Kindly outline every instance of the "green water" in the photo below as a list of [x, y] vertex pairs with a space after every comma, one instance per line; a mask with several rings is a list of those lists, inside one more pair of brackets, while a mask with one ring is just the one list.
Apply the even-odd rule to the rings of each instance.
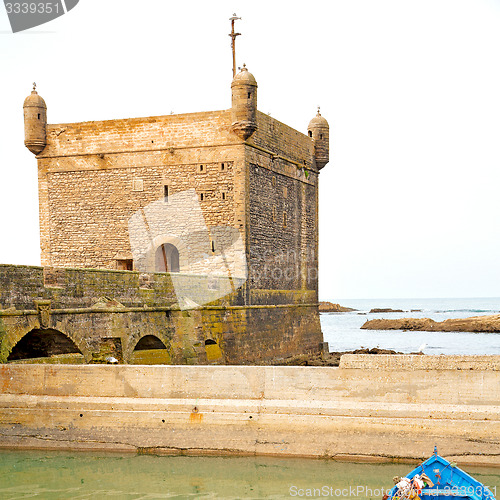
[[[0, 451], [0, 500], [28, 498], [55, 499], [227, 499], [336, 498], [374, 499], [381, 500], [381, 488], [390, 488], [394, 475], [404, 475], [414, 467], [404, 464], [365, 464], [306, 459], [254, 457], [207, 457], [124, 455], [27, 451]], [[500, 469], [463, 467], [472, 475], [485, 484], [500, 491]]]

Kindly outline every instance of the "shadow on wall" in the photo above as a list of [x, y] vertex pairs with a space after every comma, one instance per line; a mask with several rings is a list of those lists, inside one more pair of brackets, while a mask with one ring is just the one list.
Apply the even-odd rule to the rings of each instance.
[[[52, 364], [84, 364], [85, 360], [83, 354], [69, 337], [55, 329], [34, 329], [27, 334], [15, 345], [7, 359], [7, 363], [33, 364], [37, 363]], [[172, 354], [165, 344], [157, 337], [153, 335], [146, 335], [138, 341], [128, 361], [129, 364], [140, 365], [157, 365], [161, 364], [172, 365]], [[204, 342], [208, 361], [218, 361], [223, 359], [222, 351], [216, 341], [209, 339]], [[120, 342], [119, 338], [114, 339], [106, 339]]]
[[142, 365], [163, 364], [172, 364], [171, 357], [166, 345], [157, 337], [152, 335], [143, 336], [136, 345], [128, 363], [131, 364]]
[[7, 359], [7, 362], [22, 362], [26, 363], [33, 362], [54, 362], [75, 363], [77, 364], [84, 363], [84, 357], [82, 353], [71, 339], [63, 333], [53, 329], [33, 329], [23, 337], [19, 341], [13, 348]]

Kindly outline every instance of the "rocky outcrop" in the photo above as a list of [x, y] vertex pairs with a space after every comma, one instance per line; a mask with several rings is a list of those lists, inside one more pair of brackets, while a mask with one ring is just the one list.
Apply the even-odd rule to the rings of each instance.
[[349, 312], [354, 311], [356, 310], [351, 308], [340, 306], [339, 304], [335, 304], [330, 302], [319, 302], [319, 312]]
[[[363, 348], [351, 351], [333, 352], [318, 354], [306, 354], [286, 359], [280, 362], [273, 363], [274, 365], [291, 366], [328, 366], [335, 367], [339, 366], [341, 357], [346, 354], [368, 354], [379, 355], [383, 354], [398, 355], [402, 355], [403, 353], [392, 350], [377, 348]], [[412, 353], [416, 355], [422, 355], [422, 353]]]
[[376, 319], [367, 321], [360, 329], [377, 330], [394, 330], [417, 331], [450, 331], [461, 332], [491, 332], [493, 333], [500, 332], [500, 314], [485, 316], [478, 316], [461, 319], [449, 319], [441, 322], [437, 322], [428, 318], [412, 318], [390, 319]]
[[370, 310], [370, 313], [396, 313], [406, 312], [400, 309], [382, 308], [375, 308]]

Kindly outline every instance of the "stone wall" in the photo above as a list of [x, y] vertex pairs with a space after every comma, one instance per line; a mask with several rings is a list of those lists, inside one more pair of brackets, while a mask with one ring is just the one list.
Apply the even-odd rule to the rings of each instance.
[[[285, 158], [294, 164], [298, 167], [306, 167], [317, 171], [314, 165], [314, 148], [313, 143], [307, 135], [296, 130], [289, 126], [262, 112], [257, 112], [257, 123], [258, 127], [256, 131], [252, 136], [250, 142], [257, 147], [266, 150], [271, 151], [278, 157]], [[304, 124], [305, 131], [308, 124]]]
[[[270, 291], [256, 295], [256, 306], [245, 305], [244, 290], [240, 288], [220, 298], [220, 289], [230, 289], [225, 278], [219, 278], [214, 285], [209, 287], [207, 275], [151, 274], [123, 271], [63, 269], [0, 265], [0, 362], [7, 362], [18, 343], [34, 334], [33, 342], [42, 337], [57, 343], [59, 333], [71, 340], [77, 349], [59, 354], [80, 354], [79, 363], [102, 362], [111, 355], [122, 363], [135, 363], [138, 354], [137, 345], [142, 338], [152, 336], [162, 342], [164, 353], [151, 352], [149, 362], [180, 364], [241, 364], [266, 363], [319, 349], [322, 337], [317, 307], [312, 293]], [[181, 307], [183, 297], [177, 295], [179, 282], [193, 304], [204, 304], [190, 309]], [[43, 358], [31, 361], [50, 362], [67, 361], [67, 357], [48, 359]], [[145, 353], [140, 353], [145, 363]]]
[[172, 115], [85, 122], [62, 124], [48, 124], [47, 129], [47, 145], [39, 158], [79, 156], [93, 155], [102, 153], [148, 151], [159, 151], [168, 152], [170, 148], [186, 148], [218, 145], [222, 142], [227, 143], [238, 142], [230, 131], [230, 111], [220, 111], [178, 114]]
[[[245, 145], [230, 130], [230, 111], [217, 112], [54, 125], [48, 125], [48, 146], [38, 157], [42, 264], [54, 267], [83, 267], [117, 269], [117, 261], [132, 258], [129, 225], [130, 218], [155, 201], [163, 199], [166, 186], [170, 197], [193, 188], [209, 234], [206, 238], [209, 256], [214, 237], [210, 229], [221, 225], [239, 232], [251, 272], [246, 289], [317, 290], [317, 194], [318, 174], [314, 162], [312, 141], [305, 135], [262, 113], [257, 113], [258, 129]], [[153, 247], [169, 242], [190, 247], [185, 231], [168, 216], [168, 227], [148, 228], [147, 235]]]
[[[48, 144], [42, 155], [38, 156], [39, 174], [41, 238], [42, 244], [42, 264], [57, 267], [86, 267], [115, 269], [117, 257], [131, 256], [128, 223], [133, 214], [153, 202], [164, 198], [166, 185], [170, 196], [189, 189], [195, 189], [205, 222], [208, 227], [225, 225], [239, 229], [243, 227], [242, 207], [237, 207], [242, 197], [243, 158], [235, 137], [229, 134], [229, 112], [215, 112], [150, 118], [91, 122], [49, 126]], [[173, 236], [175, 226], [165, 236]], [[152, 239], [160, 235], [152, 234]]]
[[[389, 356], [396, 361], [389, 368], [386, 356], [357, 356], [357, 368], [206, 366], [135, 366], [32, 366], [0, 365], [0, 447], [13, 447], [89, 449], [109, 449], [159, 453], [243, 453], [373, 460], [421, 460], [430, 456], [436, 444], [441, 455], [462, 464], [473, 463], [500, 465], [498, 450], [500, 443], [500, 371], [487, 369], [476, 359], [463, 359], [440, 357], [439, 369], [432, 356], [422, 356], [417, 369], [407, 370], [413, 361], [413, 356]], [[467, 370], [456, 369], [462, 360], [470, 363]], [[497, 356], [489, 361], [497, 367], [500, 362]], [[364, 359], [368, 367], [362, 368]]]
[[305, 135], [262, 113], [258, 113], [258, 128], [245, 148], [248, 165], [249, 186], [248, 191], [249, 287], [254, 289], [309, 290], [317, 290], [317, 236], [318, 228], [317, 199], [318, 173], [314, 163], [311, 140]]
[[250, 164], [250, 233], [249, 240], [250, 244], [249, 277], [250, 287], [257, 289], [269, 289], [298, 290], [302, 289], [317, 290], [316, 226], [316, 192], [314, 186], [266, 166], [262, 164]]
[[[2, 321], [10, 334], [4, 334], [3, 361], [28, 330], [41, 328], [41, 307], [49, 308], [52, 328], [71, 338], [85, 362], [102, 361], [108, 354], [128, 364], [139, 358], [133, 346], [144, 336], [157, 335], [169, 356], [151, 357], [177, 363], [263, 363], [317, 350], [323, 341], [317, 308], [317, 195], [318, 175], [311, 138], [262, 113], [257, 113], [258, 131], [245, 143], [231, 131], [231, 111], [201, 113], [68, 124], [48, 125], [47, 146], [38, 158], [42, 264], [47, 267], [34, 271], [34, 282], [27, 283], [21, 270], [13, 270], [13, 282], [22, 285], [16, 291], [7, 283], [3, 296], [7, 307], [26, 308], [24, 320], [13, 314]], [[178, 251], [178, 271], [166, 276], [158, 275], [159, 250], [168, 243]], [[81, 272], [74, 268], [116, 269], [123, 265], [129, 269], [133, 261], [135, 271], [117, 273]], [[174, 209], [172, 200], [183, 193], [183, 201]], [[49, 306], [34, 303], [51, 300]], [[10, 296], [20, 298], [12, 303]]]

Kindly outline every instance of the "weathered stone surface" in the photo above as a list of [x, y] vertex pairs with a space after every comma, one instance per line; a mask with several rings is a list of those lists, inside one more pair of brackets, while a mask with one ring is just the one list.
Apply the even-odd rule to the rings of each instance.
[[[400, 370], [404, 371], [413, 370], [464, 370], [487, 371], [500, 371], [500, 355], [450, 355], [433, 356], [417, 354], [368, 356], [356, 354], [346, 354], [342, 356], [340, 367], [348, 369], [377, 370]], [[457, 388], [458, 392], [462, 389]]]
[[[408, 356], [357, 356], [357, 368], [221, 366], [138, 366], [0, 365], [0, 447], [22, 447], [88, 449], [143, 450], [149, 448], [156, 453], [181, 451], [185, 453], [239, 453], [370, 459], [378, 460], [427, 458], [436, 443], [441, 455], [462, 457], [460, 463], [500, 464], [498, 449], [500, 442], [500, 370], [483, 369], [477, 362], [471, 370], [454, 368], [458, 358], [441, 357], [441, 369], [427, 360], [431, 356], [415, 356], [422, 365], [414, 370], [407, 370]], [[385, 360], [398, 358], [402, 360], [389, 367]]]
[[319, 312], [347, 312], [356, 311], [356, 309], [341, 306], [340, 304], [335, 304], [330, 302], [326, 302], [322, 301], [324, 302], [319, 302]]
[[412, 318], [390, 319], [376, 319], [367, 321], [361, 328], [372, 330], [398, 330], [421, 331], [439, 331], [492, 332], [500, 332], [500, 314], [495, 315], [479, 316], [460, 319], [448, 319], [441, 322], [437, 322], [428, 318]]
[[339, 351], [304, 354], [298, 356], [294, 356], [283, 361], [275, 362], [272, 364], [283, 366], [328, 366], [335, 367], [339, 366], [341, 359], [347, 354], [379, 355], [384, 354], [399, 355], [403, 353], [392, 350], [377, 348], [363, 348], [358, 350], [339, 352]]
[[[267, 363], [305, 352], [318, 352], [322, 336], [314, 291], [253, 291], [249, 297], [254, 305], [244, 305], [243, 290], [192, 310], [180, 310], [170, 275], [165, 273], [146, 275], [136, 272], [81, 269], [62, 269], [0, 265], [0, 362], [46, 357], [38, 362], [76, 361], [60, 355], [75, 353], [81, 355], [86, 363], [101, 363], [111, 356], [125, 363], [150, 362], [178, 364], [232, 364]], [[137, 353], [136, 346], [145, 336], [153, 336], [166, 347], [159, 352]], [[195, 294], [198, 289], [203, 288], [206, 277], [193, 275], [184, 277], [186, 286]], [[45, 329], [37, 303], [51, 304], [46, 316], [48, 322]], [[221, 356], [214, 356], [214, 343], [218, 346]], [[29, 334], [35, 342], [23, 342]], [[15, 348], [23, 340], [22, 350]], [[69, 352], [67, 345], [75, 346]], [[149, 288], [142, 288], [147, 281]]]

